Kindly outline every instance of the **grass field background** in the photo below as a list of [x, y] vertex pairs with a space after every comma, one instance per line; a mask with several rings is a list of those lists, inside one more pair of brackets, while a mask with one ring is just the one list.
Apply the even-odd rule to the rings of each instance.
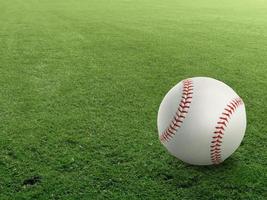
[[[267, 59], [267, 1], [259, 0], [89, 0], [0, 0], [0, 199], [125, 199], [266, 199], [267, 191], [266, 113]], [[225, 82], [237, 91], [246, 104], [248, 123], [245, 138], [237, 152], [219, 166], [200, 167], [187, 165], [169, 155], [158, 139], [156, 120], [159, 105], [166, 92], [174, 85], [182, 79], [195, 76], [209, 76]]]

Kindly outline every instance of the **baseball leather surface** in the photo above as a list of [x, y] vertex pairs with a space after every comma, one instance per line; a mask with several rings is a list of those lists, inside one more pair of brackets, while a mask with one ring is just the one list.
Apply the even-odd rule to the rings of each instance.
[[167, 149], [170, 153], [179, 159], [187, 163], [197, 165], [205, 165], [218, 164], [222, 162], [232, 154], [239, 146], [244, 136], [246, 127], [246, 115], [244, 103], [234, 90], [222, 82], [211, 78], [203, 77], [197, 77], [184, 80], [175, 85], [165, 96], [159, 108], [157, 121], [160, 141]]

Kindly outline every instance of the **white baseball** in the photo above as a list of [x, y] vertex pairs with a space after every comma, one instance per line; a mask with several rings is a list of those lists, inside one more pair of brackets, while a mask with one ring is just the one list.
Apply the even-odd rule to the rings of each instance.
[[239, 146], [244, 136], [246, 127], [246, 115], [244, 103], [234, 90], [222, 82], [211, 78], [203, 77], [197, 77], [184, 80], [175, 85], [165, 96], [160, 106], [158, 113], [158, 124], [159, 138], [161, 142], [167, 149], [170, 153], [179, 159], [187, 163], [197, 165], [205, 165], [218, 164], [222, 162], [232, 154]]

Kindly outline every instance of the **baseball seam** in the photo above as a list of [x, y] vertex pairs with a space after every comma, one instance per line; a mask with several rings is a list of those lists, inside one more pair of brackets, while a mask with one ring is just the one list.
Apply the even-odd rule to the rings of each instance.
[[215, 127], [215, 131], [213, 132], [214, 136], [213, 135], [210, 147], [210, 158], [212, 163], [214, 164], [218, 164], [222, 162], [221, 158], [222, 148], [221, 148], [223, 141], [223, 137], [225, 133], [225, 130], [229, 121], [231, 118], [231, 117], [239, 106], [243, 104], [243, 102], [241, 98], [239, 97], [230, 101], [224, 109], [224, 110], [219, 118]]
[[160, 141], [163, 142], [169, 141], [175, 134], [178, 129], [179, 128], [180, 128], [185, 118], [188, 111], [189, 110], [193, 95], [193, 81], [189, 79], [187, 79], [183, 81], [183, 89], [182, 98], [179, 104], [179, 106], [171, 122], [167, 128], [161, 133], [160, 137]]

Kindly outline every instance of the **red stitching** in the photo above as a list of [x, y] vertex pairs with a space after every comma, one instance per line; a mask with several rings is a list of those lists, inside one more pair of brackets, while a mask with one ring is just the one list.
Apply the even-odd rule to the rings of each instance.
[[236, 109], [237, 108], [235, 104], [233, 102], [229, 103]]
[[217, 148], [213, 148], [210, 150], [211, 152], [220, 151], [222, 149], [215, 147]]
[[223, 135], [224, 134], [220, 129], [219, 131], [215, 131], [214, 134], [219, 134]]
[[226, 107], [219, 118], [218, 122], [216, 123], [220, 126], [215, 126], [215, 131], [212, 133], [216, 135], [211, 137], [213, 138], [212, 139], [210, 147], [210, 158], [213, 164], [217, 164], [221, 163], [221, 145], [224, 133], [225, 128], [226, 128], [231, 116], [236, 110], [239, 106], [243, 104], [243, 102], [241, 98], [236, 98], [232, 100], [231, 101]]
[[191, 102], [193, 97], [192, 98], [193, 92], [193, 81], [189, 79], [183, 81], [183, 89], [182, 98], [179, 104], [179, 106], [170, 124], [163, 132], [160, 136], [160, 141], [165, 142], [165, 141], [169, 141], [173, 136], [177, 130], [181, 125], [187, 114], [190, 107]]
[[211, 137], [215, 139], [218, 138], [222, 139], [222, 136], [220, 134], [216, 136]]
[[228, 122], [228, 118], [224, 117], [220, 117], [219, 119], [221, 119], [227, 122]]
[[223, 130], [224, 131], [225, 130], [224, 126], [216, 126], [215, 128], [218, 130]]
[[230, 118], [230, 114], [228, 113], [223, 112], [222, 115], [224, 115]]
[[233, 112], [235, 109], [233, 106], [229, 105], [227, 105]]
[[226, 128], [227, 126], [226, 122], [228, 121], [220, 121], [218, 122], [217, 123], [217, 124], [221, 124], [225, 126]]
[[224, 110], [231, 114], [234, 112], [230, 109], [226, 108]]
[[218, 154], [222, 152], [220, 151], [215, 151], [211, 153], [211, 155]]

